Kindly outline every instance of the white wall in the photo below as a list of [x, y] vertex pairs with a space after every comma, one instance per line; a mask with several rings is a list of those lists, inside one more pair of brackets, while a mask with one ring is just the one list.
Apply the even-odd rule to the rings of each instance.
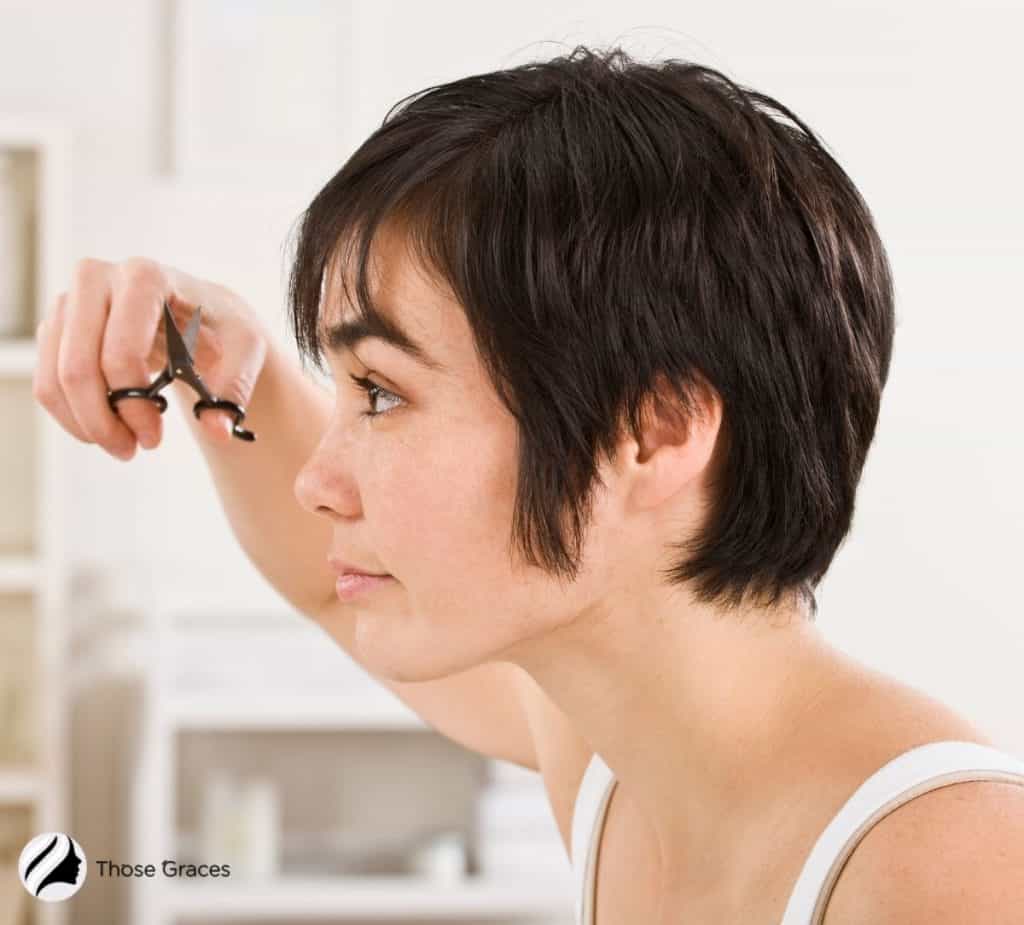
[[[895, 270], [900, 324], [878, 433], [864, 476], [853, 531], [821, 589], [819, 622], [846, 648], [956, 704], [1019, 752], [1024, 752], [1019, 706], [1024, 698], [1024, 624], [1017, 571], [1024, 520], [1022, 417], [1021, 228], [1018, 40], [1024, 17], [1012, 4], [799, 2], [732, 4], [657, 2], [400, 3], [377, 0], [352, 6], [351, 43], [337, 58], [352, 94], [338, 126], [324, 126], [352, 150], [399, 97], [429, 84], [568, 50], [573, 44], [623, 42], [635, 53], [695, 58], [782, 100], [819, 132], [872, 207]], [[1, 0], [0, 10], [0, 109], [63, 111], [75, 127], [73, 255], [117, 260], [140, 253], [213, 278], [243, 292], [284, 338], [284, 237], [310, 197], [338, 164], [329, 147], [270, 174], [244, 174], [215, 186], [160, 176], [166, 122], [161, 108], [164, 6], [156, 1], [94, 0], [89, 4]], [[219, 598], [278, 609], [282, 603], [234, 543], [202, 461], [172, 403], [164, 445], [125, 464], [67, 437], [80, 488], [67, 518], [78, 559], [113, 566], [156, 594]]]

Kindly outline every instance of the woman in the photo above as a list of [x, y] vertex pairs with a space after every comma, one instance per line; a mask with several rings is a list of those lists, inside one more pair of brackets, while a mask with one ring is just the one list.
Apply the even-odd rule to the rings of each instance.
[[438, 729], [469, 748], [541, 771], [579, 882], [580, 922], [909, 923], [1012, 921], [1011, 904], [1024, 905], [1024, 767], [948, 706], [843, 655], [817, 627], [814, 592], [848, 531], [889, 368], [895, 320], [891, 272], [867, 205], [809, 128], [780, 103], [690, 62], [638, 63], [621, 50], [578, 49], [565, 56], [433, 87], [402, 102], [318, 194], [303, 216], [290, 283], [290, 318], [301, 353], [334, 377], [334, 400], [284, 357], [240, 296], [152, 260], [84, 261], [41, 329], [36, 395], [70, 432], [116, 453], [160, 442], [160, 415], [145, 401], [111, 414], [105, 395], [151, 374], [163, 300], [184, 320], [204, 306], [196, 362], [213, 391], [246, 407], [255, 445], [230, 441], [230, 418], [214, 410], [192, 419], [193, 394], [174, 384], [240, 543], [275, 588]]

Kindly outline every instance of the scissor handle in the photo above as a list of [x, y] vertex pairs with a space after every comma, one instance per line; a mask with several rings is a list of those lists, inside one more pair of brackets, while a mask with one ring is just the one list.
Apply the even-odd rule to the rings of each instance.
[[166, 369], [146, 387], [131, 387], [108, 391], [108, 403], [111, 409], [115, 414], [119, 414], [117, 403], [124, 398], [145, 398], [157, 405], [159, 413], [163, 414], [167, 406], [166, 398], [158, 393], [174, 378], [171, 373]]
[[234, 416], [232, 427], [232, 435], [249, 442], [255, 441], [256, 437], [255, 433], [240, 426], [245, 414], [244, 407], [225, 399], [212, 398], [198, 400], [193, 407], [195, 417], [199, 420], [201, 411], [207, 409], [216, 409], [230, 411]]
[[145, 398], [157, 405], [158, 412], [163, 414], [167, 407], [167, 399], [162, 395], [151, 392], [151, 386], [146, 388], [123, 388], [108, 392], [108, 403], [114, 413], [119, 415], [117, 404], [122, 398]]

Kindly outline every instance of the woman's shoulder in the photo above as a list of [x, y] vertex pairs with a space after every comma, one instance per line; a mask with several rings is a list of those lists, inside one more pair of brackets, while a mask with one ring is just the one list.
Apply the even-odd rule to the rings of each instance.
[[819, 721], [829, 727], [818, 730], [823, 740], [831, 733], [840, 732], [842, 739], [850, 743], [849, 761], [855, 764], [858, 754], [869, 763], [879, 754], [929, 741], [950, 740], [966, 741], [997, 747], [989, 733], [957, 707], [924, 689], [875, 667], [843, 655], [844, 681], [839, 687], [834, 710], [821, 716]]
[[1010, 882], [1021, 882], [1016, 872], [1024, 860], [1024, 761], [956, 708], [922, 691], [898, 685], [872, 703], [880, 734], [874, 743], [863, 742], [857, 754], [857, 774], [843, 785], [849, 791], [871, 780], [859, 806], [842, 802], [849, 825], [839, 833], [844, 841], [850, 824], [859, 826], [850, 838], [852, 849], [827, 899], [824, 924], [954, 921], [966, 923], [996, 920]]

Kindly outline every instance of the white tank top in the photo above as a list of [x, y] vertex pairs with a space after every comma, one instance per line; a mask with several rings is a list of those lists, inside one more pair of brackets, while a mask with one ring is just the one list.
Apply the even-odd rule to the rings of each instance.
[[[811, 849], [791, 893], [780, 925], [820, 925], [830, 894], [847, 859], [872, 826], [890, 812], [919, 795], [946, 785], [965, 781], [988, 780], [1024, 784], [1024, 760], [980, 743], [949, 740], [927, 743], [902, 752], [866, 779], [834, 816]], [[594, 925], [594, 896], [599, 844], [607, 807], [616, 779], [601, 757], [596, 752], [585, 770], [574, 806], [571, 836], [572, 868], [575, 886], [575, 925]]]

